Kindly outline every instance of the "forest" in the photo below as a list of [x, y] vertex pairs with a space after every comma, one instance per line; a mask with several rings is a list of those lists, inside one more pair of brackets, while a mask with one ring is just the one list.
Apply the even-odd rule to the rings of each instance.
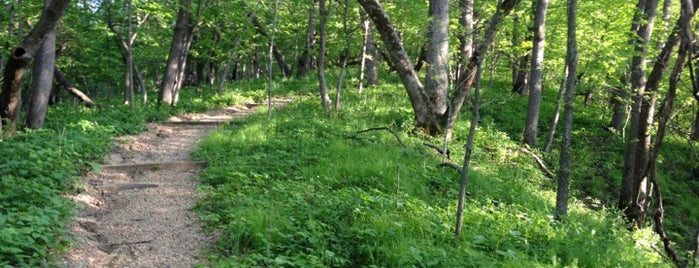
[[[115, 138], [146, 132], [148, 123], [162, 121], [172, 116], [252, 103], [260, 104], [257, 113], [223, 124], [198, 143], [191, 155], [208, 165], [198, 176], [197, 202], [193, 208], [205, 232], [217, 236], [202, 257], [200, 267], [699, 267], [699, 92], [699, 24], [693, 20], [699, 0], [578, 1], [574, 0], [273, 0], [255, 1], [233, 0], [2, 0], [0, 39], [0, 267], [53, 267], [77, 243], [69, 228], [82, 206], [67, 196], [81, 192], [85, 173], [99, 173], [106, 154], [115, 146]], [[294, 99], [283, 107], [272, 107], [272, 101], [279, 98]]]

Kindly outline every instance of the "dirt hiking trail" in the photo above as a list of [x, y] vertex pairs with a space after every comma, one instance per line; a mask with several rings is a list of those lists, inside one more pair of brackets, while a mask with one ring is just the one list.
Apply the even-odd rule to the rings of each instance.
[[[70, 197], [85, 206], [74, 219], [71, 227], [76, 247], [62, 257], [58, 264], [62, 267], [192, 267], [204, 263], [203, 252], [216, 239], [201, 232], [202, 225], [192, 209], [197, 199], [197, 175], [206, 164], [192, 161], [191, 154], [197, 143], [222, 122], [227, 122], [254, 112], [258, 104], [249, 104], [198, 114], [188, 114], [172, 117], [162, 123], [148, 123], [148, 130], [138, 135], [117, 138], [117, 144], [105, 158], [100, 172], [87, 174], [83, 179], [85, 192]], [[272, 101], [275, 106], [282, 105], [290, 100]]]

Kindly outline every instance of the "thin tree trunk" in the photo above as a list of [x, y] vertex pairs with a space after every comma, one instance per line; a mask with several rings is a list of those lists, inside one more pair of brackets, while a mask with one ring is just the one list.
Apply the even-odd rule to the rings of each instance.
[[[39, 129], [43, 127], [52, 88], [53, 70], [55, 63], [55, 49], [56, 34], [55, 29], [50, 29], [43, 40], [34, 60], [34, 65], [32, 73], [31, 94], [28, 105], [24, 124], [26, 128]], [[52, 0], [44, 0], [44, 7], [48, 8]]]
[[459, 196], [457, 208], [456, 224], [455, 233], [457, 236], [461, 235], [463, 224], [463, 214], [465, 202], [466, 191], [469, 181], [468, 173], [470, 168], [470, 162], [473, 150], [473, 145], [479, 119], [480, 101], [480, 84], [482, 69], [478, 66], [474, 83], [474, 103], [469, 132], [465, 149], [466, 152], [464, 158], [463, 166], [460, 173], [461, 182], [460, 185]]
[[273, 80], [273, 49], [275, 45], [275, 40], [277, 21], [279, 0], [275, 0], [274, 5], [274, 16], [272, 24], [272, 32], [270, 37], [269, 48], [268, 74], [269, 75], [268, 94], [268, 104], [267, 115], [271, 117], [272, 109], [272, 102]]
[[319, 27], [320, 40], [318, 57], [317, 61], [318, 77], [319, 82], [321, 103], [322, 107], [326, 110], [330, 108], [330, 100], [329, 96], [327, 92], [327, 84], [325, 76], [325, 64], [326, 42], [327, 37], [326, 34], [326, 27], [328, 15], [328, 11], [326, 9], [325, 0], [319, 0], [320, 23]]
[[681, 16], [677, 24], [679, 31], [674, 31], [673, 35], [679, 32], [681, 42], [676, 61], [669, 79], [669, 88], [662, 106], [658, 124], [658, 130], [647, 163], [644, 163], [643, 169], [639, 177], [646, 176], [650, 176], [650, 182], [653, 186], [653, 192], [656, 197], [656, 207], [653, 214], [655, 222], [654, 228], [662, 240], [666, 253], [677, 266], [681, 268], [681, 264], [676, 252], [672, 247], [670, 239], [665, 231], [664, 220], [664, 211], [662, 195], [657, 177], [656, 165], [658, 156], [664, 139], [665, 132], [671, 116], [677, 89], [687, 56], [691, 52], [694, 39], [694, 35], [691, 30], [691, 20], [696, 10], [691, 0], [682, 0], [682, 9]]
[[640, 0], [637, 6], [638, 12], [643, 15], [643, 21], [638, 28], [636, 35], [638, 37], [634, 43], [634, 49], [635, 53], [632, 60], [631, 69], [631, 91], [634, 92], [634, 101], [630, 112], [631, 118], [631, 125], [629, 133], [630, 138], [627, 143], [624, 159], [623, 174], [620, 192], [619, 209], [625, 211], [629, 220], [633, 221], [635, 217], [630, 216], [630, 208], [634, 205], [636, 193], [639, 192], [635, 189], [636, 179], [637, 148], [640, 141], [636, 138], [639, 136], [640, 126], [641, 107], [646, 85], [646, 80], [645, 63], [648, 46], [654, 23], [658, 0]]
[[[292, 73], [285, 61], [283, 55], [276, 46], [272, 46], [273, 55], [279, 66], [282, 71], [283, 77], [288, 77], [292, 75]], [[262, 23], [259, 21], [254, 12], [249, 12], [248, 17], [251, 21], [255, 27], [255, 28], [259, 34], [265, 37], [270, 38], [270, 37]]]
[[573, 118], [574, 114], [573, 108], [578, 58], [576, 32], [577, 22], [576, 24], [577, 14], [577, 0], [568, 0], [568, 12], [567, 48], [566, 63], [568, 71], [566, 82], [566, 90], [564, 118], [564, 128], [559, 159], [559, 170], [557, 173], [557, 182], [556, 211], [558, 216], [567, 214], [568, 208], [569, 188], [572, 157], [571, 149], [572, 131]]
[[551, 152], [551, 148], [555, 135], [558, 122], [560, 116], [561, 104], [565, 91], [566, 86], [566, 82], [568, 78], [569, 72], [567, 64], [564, 71], [564, 76], [561, 82], [561, 84], [557, 95], [555, 108], [554, 111], [554, 116], [552, 120], [550, 129], [546, 144], [544, 148], [544, 152], [549, 153]]
[[456, 86], [456, 91], [451, 99], [450, 106], [450, 114], [447, 123], [446, 131], [451, 131], [453, 128], [460, 111], [472, 85], [476, 75], [477, 69], [482, 67], [482, 61], [486, 55], [488, 50], [492, 45], [499, 26], [507, 15], [509, 14], [520, 1], [521, 0], [504, 0], [499, 4], [495, 13], [490, 20], [487, 28], [486, 28], [484, 37], [475, 49], [467, 65]]
[[318, 0], [310, 0], [309, 18], [306, 37], [304, 50], [302, 54], [299, 58], [299, 62], [296, 74], [296, 77], [302, 77], [307, 75], [310, 71], [312, 64], [312, 57], [311, 52], [313, 49], [313, 44], [315, 39], [316, 17], [317, 10]]
[[539, 115], [541, 103], [542, 87], [542, 72], [545, 44], [545, 30], [546, 14], [549, 2], [548, 0], [538, 0], [536, 9], [535, 18], [532, 54], [532, 60], [530, 69], [529, 92], [529, 97], [527, 117], [524, 134], [524, 143], [532, 147], [536, 147], [537, 136], [539, 131]]
[[5, 67], [2, 86], [2, 90], [0, 97], [0, 121], [5, 120], [9, 120], [11, 127], [11, 131], [15, 128], [19, 118], [19, 112], [21, 96], [22, 81], [24, 70], [40, 46], [42, 41], [49, 32], [54, 29], [71, 0], [53, 0], [42, 14], [37, 24], [18, 46], [13, 50]]
[[367, 56], [367, 48], [369, 40], [369, 32], [371, 28], [370, 20], [367, 16], [362, 19], [362, 26], [364, 39], [362, 47], [362, 51], [360, 63], [360, 72], [358, 92], [359, 94], [363, 93], [364, 85], [364, 81], [366, 68]]
[[342, 57], [343, 58], [342, 63], [340, 74], [338, 81], [338, 86], [336, 91], [334, 107], [335, 111], [339, 111], [341, 107], [341, 97], [344, 79], [345, 74], [348, 60], [349, 60], [351, 36], [350, 30], [348, 26], [349, 8], [349, 0], [345, 0], [343, 4], [344, 4], [343, 13], [343, 27], [345, 46]]

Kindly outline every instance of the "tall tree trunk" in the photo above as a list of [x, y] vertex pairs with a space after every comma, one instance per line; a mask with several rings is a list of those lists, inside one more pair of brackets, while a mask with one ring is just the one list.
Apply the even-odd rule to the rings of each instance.
[[369, 18], [363, 16], [362, 22], [362, 26], [364, 39], [362, 46], [362, 51], [360, 63], [360, 72], [358, 92], [359, 94], [363, 93], [366, 68], [367, 57], [367, 48], [369, 40], [369, 33], [371, 26]]
[[366, 41], [366, 79], [366, 86], [368, 87], [378, 85], [379, 82], [378, 67], [380, 60], [380, 53], [378, 53], [375, 38], [375, 33], [373, 24], [368, 20], [368, 25]]
[[542, 72], [545, 44], [545, 28], [546, 14], [549, 2], [548, 0], [538, 0], [535, 15], [534, 34], [533, 38], [532, 59], [530, 70], [529, 93], [528, 111], [524, 134], [524, 143], [532, 147], [536, 147], [536, 142], [538, 133], [539, 115], [541, 103], [542, 85]]
[[461, 235], [463, 224], [463, 212], [465, 203], [466, 191], [469, 181], [468, 172], [470, 168], [470, 163], [473, 150], [473, 145], [479, 119], [480, 103], [480, 83], [482, 71], [481, 66], [478, 66], [474, 83], [474, 103], [467, 142], [464, 147], [466, 152], [464, 156], [464, 160], [460, 175], [461, 180], [460, 184], [459, 197], [457, 207], [457, 212], [455, 232], [457, 236]]
[[351, 35], [350, 30], [348, 26], [349, 8], [349, 0], [345, 0], [343, 4], [343, 28], [345, 43], [345, 47], [342, 54], [342, 62], [340, 74], [338, 81], [338, 86], [336, 92], [334, 106], [335, 111], [339, 111], [341, 107], [341, 97], [344, 79], [346, 71], [347, 63], [349, 59], [350, 55], [350, 51]]
[[272, 32], [270, 37], [269, 46], [269, 50], [268, 73], [268, 102], [267, 117], [271, 116], [272, 110], [272, 102], [273, 80], [273, 49], [275, 45], [275, 41], [277, 22], [278, 14], [279, 0], [274, 0], [274, 11], [273, 16], [274, 16], [272, 24]]
[[317, 61], [317, 66], [321, 103], [322, 107], [326, 110], [330, 108], [330, 100], [329, 96], [327, 92], [327, 84], [325, 76], [325, 68], [326, 38], [327, 40], [326, 32], [326, 28], [328, 16], [328, 12], [326, 8], [326, 4], [325, 0], [319, 0], [320, 23], [319, 28], [320, 42], [319, 47], [319, 51]]
[[[429, 0], [429, 15], [430, 19], [428, 35], [428, 45], [426, 51], [426, 64], [425, 93], [431, 106], [430, 110], [438, 120], [445, 120], [448, 118], [447, 103], [448, 82], [449, 60], [448, 49], [449, 51], [449, 37], [448, 33], [449, 23], [449, 0]], [[439, 122], [437, 129], [428, 128], [427, 133], [433, 136], [444, 133], [445, 122]]]
[[627, 118], [627, 112], [629, 93], [626, 89], [619, 87], [614, 87], [611, 94], [610, 102], [612, 106], [613, 112], [612, 118], [608, 126], [618, 132], [622, 132]]
[[318, 0], [310, 0], [309, 14], [309, 18], [306, 37], [304, 49], [302, 54], [299, 58], [298, 66], [296, 74], [296, 77], [302, 77], [307, 75], [310, 71], [312, 64], [312, 57], [311, 52], [313, 49], [313, 44], [315, 39], [316, 17], [317, 10]]
[[9, 121], [12, 129], [16, 127], [19, 117], [22, 81], [24, 70], [40, 46], [42, 41], [49, 32], [54, 29], [71, 0], [53, 0], [49, 6], [45, 9], [36, 25], [20, 44], [20, 45], [13, 50], [5, 67], [2, 86], [2, 91], [0, 97], [0, 121], [5, 120]]
[[513, 19], [513, 25], [512, 46], [514, 52], [512, 58], [512, 92], [520, 95], [521, 96], [526, 96], [528, 93], [528, 82], [530, 73], [527, 68], [529, 64], [530, 58], [530, 54], [526, 53], [523, 55], [519, 55], [518, 51], [522, 45], [522, 40], [520, 32], [516, 27], [521, 23], [519, 16], [515, 15]]
[[[679, 81], [688, 55], [692, 51], [694, 40], [694, 35], [691, 30], [691, 20], [696, 10], [691, 0], [682, 0], [682, 13], [672, 34], [679, 34], [681, 41], [676, 61], [669, 79], [669, 87], [659, 115], [658, 127], [651, 152], [647, 162], [643, 164], [643, 168], [640, 176], [648, 176], [651, 184], [656, 201], [656, 208], [654, 209], [653, 216], [655, 222], [654, 229], [660, 237], [666, 252], [670, 258], [678, 267], [682, 266], [678, 256], [674, 249], [672, 248], [670, 239], [667, 234], [664, 223], [664, 211], [662, 194], [658, 180], [656, 168], [657, 160], [669, 120], [670, 120]], [[662, 60], [659, 59], [656, 64]]]
[[465, 65], [470, 58], [472, 57], [474, 48], [473, 46], [474, 42], [475, 29], [474, 28], [474, 0], [459, 0], [459, 10], [460, 8], [459, 24], [461, 27], [461, 31], [458, 36], [459, 42], [458, 68], [456, 78], [457, 82], [464, 72]]
[[[630, 216], [630, 208], [634, 206], [636, 189], [635, 185], [637, 185], [636, 179], [637, 161], [638, 156], [637, 148], [640, 144], [639, 138], [641, 119], [641, 108], [646, 85], [646, 80], [645, 63], [647, 54], [647, 50], [656, 15], [658, 0], [639, 0], [637, 7], [639, 13], [644, 15], [636, 34], [637, 38], [634, 43], [634, 49], [635, 53], [632, 60], [631, 69], [631, 91], [634, 92], [632, 108], [630, 112], [631, 118], [631, 125], [629, 133], [630, 138], [627, 143], [624, 160], [623, 174], [620, 192], [619, 208], [624, 211]], [[629, 217], [630, 221], [636, 217]]]
[[[283, 55], [276, 46], [272, 46], [273, 53], [274, 57], [278, 64], [281, 70], [284, 77], [288, 77], [292, 75], [292, 73], [289, 67], [286, 63]], [[255, 27], [256, 31], [261, 35], [267, 38], [271, 38], [270, 37], [265, 28], [263, 24], [259, 21], [254, 12], [249, 12], [247, 16], [251, 21]]]
[[544, 152], [549, 153], [551, 152], [551, 148], [555, 135], [558, 122], [560, 115], [561, 106], [561, 102], [565, 93], [566, 83], [569, 73], [568, 66], [566, 65], [563, 78], [557, 95], [556, 102], [554, 110], [554, 115], [552, 120], [548, 137], [544, 148]]
[[567, 214], [568, 208], [569, 188], [572, 157], [571, 149], [572, 131], [573, 117], [574, 113], [573, 108], [575, 94], [574, 93], [575, 89], [578, 57], [576, 33], [577, 5], [577, 0], [568, 0], [568, 7], [567, 11], [568, 15], [567, 46], [566, 64], [568, 72], [566, 80], [566, 90], [564, 118], [564, 128], [559, 159], [559, 170], [557, 174], [557, 185], [556, 208], [557, 215], [563, 215]]
[[451, 99], [450, 106], [450, 114], [448, 119], [446, 128], [448, 132], [453, 128], [461, 108], [466, 98], [469, 94], [469, 90], [473, 84], [477, 69], [482, 67], [481, 63], [494, 41], [494, 39], [500, 25], [504, 19], [514, 8], [521, 0], [503, 0], [497, 7], [496, 11], [491, 18], [486, 29], [483, 37], [474, 50], [473, 54], [466, 66], [465, 71], [457, 82], [456, 91]]
[[[55, 29], [51, 29], [47, 33], [37, 53], [34, 61], [34, 65], [32, 73], [31, 94], [28, 105], [24, 124], [26, 128], [39, 129], [43, 127], [44, 121], [48, 106], [49, 99], [52, 89], [52, 85], [55, 61], [55, 46], [56, 36]], [[48, 8], [52, 0], [44, 0], [44, 9]]]
[[158, 102], [170, 105], [175, 105], [176, 103], [177, 88], [180, 78], [181, 80], [180, 73], [184, 71], [184, 67], [182, 64], [183, 54], [188, 54], [187, 44], [187, 40], [192, 31], [190, 19], [191, 15], [190, 11], [192, 4], [192, 0], [180, 0], [177, 20], [175, 25], [173, 38], [171, 44], [165, 72], [163, 76], [158, 97]]

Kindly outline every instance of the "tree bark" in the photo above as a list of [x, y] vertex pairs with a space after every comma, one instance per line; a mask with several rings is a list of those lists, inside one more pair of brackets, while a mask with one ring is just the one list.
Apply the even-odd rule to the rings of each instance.
[[[31, 94], [28, 105], [24, 124], [26, 128], [39, 129], [43, 127], [48, 106], [49, 99], [52, 89], [52, 85], [55, 61], [55, 46], [56, 36], [55, 29], [50, 29], [43, 40], [34, 60], [34, 66], [32, 72]], [[44, 0], [44, 7], [48, 8], [52, 0]]]
[[[631, 91], [634, 92], [634, 102], [630, 111], [631, 119], [631, 125], [629, 133], [630, 140], [627, 143], [624, 160], [623, 174], [620, 192], [619, 208], [627, 213], [627, 216], [631, 216], [629, 208], [633, 206], [637, 190], [635, 189], [637, 168], [636, 163], [638, 157], [637, 150], [639, 143], [638, 137], [640, 132], [640, 123], [641, 107], [646, 85], [646, 81], [645, 62], [647, 54], [647, 50], [656, 15], [658, 0], [639, 0], [637, 7], [638, 11], [643, 17], [636, 33], [636, 37], [634, 44], [634, 54], [631, 66]], [[631, 222], [634, 217], [628, 217]]]
[[327, 37], [326, 34], [326, 27], [328, 15], [328, 11], [326, 9], [325, 0], [319, 0], [320, 23], [319, 28], [320, 42], [319, 47], [319, 51], [317, 61], [317, 66], [321, 103], [322, 107], [327, 111], [330, 107], [330, 99], [327, 90], [327, 84], [325, 76], [325, 64], [326, 42]]
[[[430, 111], [439, 119], [447, 119], [447, 103], [449, 60], [448, 49], [449, 51], [449, 37], [448, 33], [449, 23], [449, 5], [448, 0], [429, 0], [429, 15], [430, 19], [428, 35], [428, 42], [425, 59], [426, 57], [425, 93], [431, 106]], [[435, 136], [443, 132], [444, 124], [439, 124], [439, 128], [427, 132], [431, 135]]]
[[[292, 73], [285, 61], [283, 55], [276, 46], [272, 46], [273, 54], [276, 61], [282, 71], [283, 77], [288, 77], [292, 75]], [[255, 27], [256, 31], [261, 35], [269, 39], [270, 37], [265, 28], [256, 16], [254, 12], [249, 12], [247, 16]]]
[[377, 51], [377, 47], [375, 42], [375, 33], [373, 24], [368, 20], [368, 24], [366, 46], [366, 76], [366, 86], [368, 87], [378, 85], [379, 82], [378, 67], [380, 61], [380, 55]]
[[529, 97], [527, 118], [525, 126], [524, 137], [524, 143], [532, 147], [536, 147], [537, 138], [539, 126], [539, 115], [541, 103], [542, 87], [542, 69], [544, 56], [545, 40], [545, 28], [546, 14], [549, 2], [548, 0], [538, 0], [536, 8], [534, 30], [532, 54], [532, 60], [530, 69], [529, 92]]
[[311, 53], [315, 39], [316, 17], [317, 10], [318, 0], [310, 0], [309, 18], [306, 37], [304, 50], [302, 54], [299, 58], [298, 66], [296, 74], [296, 77], [302, 77], [307, 75], [310, 71], [312, 64], [312, 58]]
[[174, 106], [177, 102], [176, 98], [180, 76], [180, 72], [183, 72], [184, 68], [182, 60], [188, 51], [187, 41], [192, 31], [190, 19], [191, 15], [190, 11], [192, 0], [180, 0], [177, 20], [175, 25], [173, 39], [171, 44], [165, 72], [163, 76], [158, 97], [158, 102]]
[[568, 208], [569, 188], [572, 157], [571, 149], [572, 131], [573, 118], [574, 114], [573, 107], [574, 102], [578, 56], [576, 34], [577, 4], [577, 0], [568, 0], [567, 14], [568, 20], [566, 65], [568, 70], [568, 74], [566, 80], [565, 108], [564, 115], [564, 128], [559, 159], [559, 170], [557, 173], [557, 182], [556, 211], [558, 216], [567, 214]]
[[342, 62], [340, 74], [338, 81], [338, 86], [336, 92], [334, 106], [335, 111], [339, 111], [341, 107], [341, 98], [344, 79], [345, 74], [348, 61], [350, 57], [350, 51], [351, 35], [350, 30], [348, 26], [349, 8], [349, 0], [344, 0], [343, 6], [343, 27], [345, 46], [343, 50], [342, 57]]
[[472, 57], [474, 46], [473, 48], [475, 32], [474, 25], [474, 0], [459, 0], [459, 10], [460, 8], [459, 24], [461, 27], [461, 31], [458, 36], [459, 43], [458, 68], [456, 82], [463, 75], [466, 62]]
[[71, 0], [54, 0], [43, 12], [37, 24], [18, 46], [13, 50], [5, 67], [2, 88], [2, 92], [0, 96], [0, 121], [5, 120], [9, 121], [12, 130], [15, 128], [19, 118], [19, 109], [20, 105], [22, 81], [24, 70], [40, 46], [47, 33], [54, 29]]
[[552, 120], [548, 137], [544, 148], [544, 152], [549, 153], [551, 152], [551, 148], [555, 135], [558, 122], [560, 115], [561, 106], [561, 102], [565, 93], [566, 83], [568, 76], [568, 67], [566, 66], [564, 71], [564, 75], [561, 84], [556, 98], [556, 102], [554, 110], [554, 116]]

